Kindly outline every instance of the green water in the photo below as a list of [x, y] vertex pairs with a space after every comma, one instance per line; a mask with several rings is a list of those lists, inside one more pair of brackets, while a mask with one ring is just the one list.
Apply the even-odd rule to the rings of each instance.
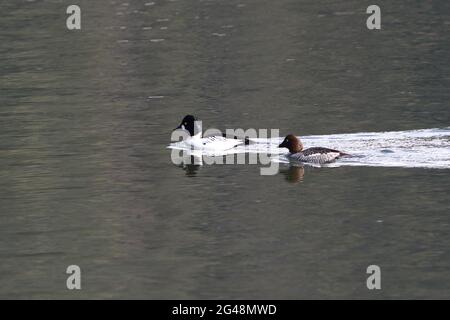
[[[382, 14], [382, 31], [368, 31], [366, 25], [368, 1], [243, 1], [155, 1], [154, 5], [145, 5], [145, 1], [77, 1], [82, 11], [82, 31], [68, 31], [65, 24], [67, 1], [1, 1], [0, 11], [0, 298], [260, 298], [264, 299], [353, 298], [450, 298], [449, 169], [421, 169], [370, 167], [310, 168], [303, 170], [284, 166], [277, 176], [261, 176], [256, 165], [222, 165], [182, 168], [171, 163], [168, 146], [171, 131], [188, 112], [199, 116], [209, 128], [280, 128], [281, 135], [291, 132], [301, 135], [408, 130], [449, 127], [450, 119], [450, 3], [446, 1], [378, 1]], [[66, 268], [73, 263], [82, 269], [82, 291], [71, 291], [66, 289]], [[366, 268], [373, 263], [382, 269], [382, 290], [372, 292], [366, 288]]]

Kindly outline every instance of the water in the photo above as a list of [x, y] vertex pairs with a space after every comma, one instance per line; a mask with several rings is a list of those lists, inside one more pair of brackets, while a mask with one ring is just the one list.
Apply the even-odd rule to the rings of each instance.
[[[0, 298], [449, 298], [450, 292], [449, 158], [450, 44], [448, 35], [450, 3], [445, 1], [397, 3], [378, 1], [382, 11], [382, 31], [371, 31], [365, 28], [367, 2], [293, 1], [147, 1], [77, 1], [82, 10], [82, 31], [70, 32], [65, 27], [65, 10], [70, 1], [2, 1], [0, 27]], [[262, 177], [259, 165], [173, 165], [170, 159], [170, 132], [188, 112], [200, 117], [206, 128], [280, 128], [280, 134], [295, 133], [309, 146], [336, 147], [362, 156], [330, 167], [298, 167], [280, 163], [280, 174]], [[65, 268], [74, 263], [82, 268], [82, 291], [67, 291]], [[369, 291], [366, 287], [366, 267], [374, 263], [382, 268], [382, 291]]]
[[[450, 127], [441, 129], [430, 129], [390, 132], [381, 132], [326, 135], [300, 137], [306, 149], [313, 146], [325, 146], [340, 150], [351, 155], [348, 157], [342, 157], [339, 161], [315, 166], [322, 167], [355, 166], [403, 167], [416, 168], [431, 168], [450, 169]], [[283, 141], [283, 137], [272, 137], [270, 138], [250, 138], [249, 145], [240, 145], [231, 149], [215, 151], [201, 150], [192, 150], [189, 145], [182, 141], [170, 143], [169, 149], [185, 151], [187, 158], [182, 160], [183, 153], [176, 151], [173, 156], [180, 155], [180, 161], [184, 161], [189, 164], [193, 164], [197, 162], [209, 164], [202, 158], [211, 157], [211, 162], [230, 164], [224, 158], [222, 163], [217, 160], [221, 155], [246, 154], [266, 154], [270, 156], [270, 162], [292, 164], [286, 156], [287, 149], [279, 149], [278, 145]], [[256, 164], [257, 160], [250, 162], [249, 158], [242, 158], [244, 163]], [[264, 164], [271, 164], [267, 162], [263, 162], [264, 158], [258, 162]], [[237, 157], [232, 163], [239, 163]], [[309, 163], [301, 164], [296, 165], [314, 165]], [[194, 160], [189, 157], [195, 156]]]

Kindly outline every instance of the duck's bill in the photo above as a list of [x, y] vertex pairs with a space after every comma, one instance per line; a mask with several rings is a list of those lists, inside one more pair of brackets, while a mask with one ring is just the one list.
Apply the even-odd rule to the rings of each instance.
[[282, 143], [278, 146], [280, 148], [287, 147], [283, 144], [285, 143]]
[[184, 129], [181, 124], [174, 129], [173, 130], [173, 131], [181, 129]]

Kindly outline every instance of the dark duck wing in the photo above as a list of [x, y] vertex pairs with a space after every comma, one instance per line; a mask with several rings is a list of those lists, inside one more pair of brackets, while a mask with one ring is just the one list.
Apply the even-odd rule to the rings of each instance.
[[337, 150], [319, 147], [312, 147], [314, 148], [309, 148], [300, 152], [290, 155], [290, 158], [303, 162], [318, 163], [318, 164], [327, 163], [331, 162], [346, 154]]

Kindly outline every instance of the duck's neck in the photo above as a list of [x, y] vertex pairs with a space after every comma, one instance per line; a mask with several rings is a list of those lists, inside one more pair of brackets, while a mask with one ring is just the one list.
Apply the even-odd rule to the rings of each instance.
[[303, 146], [302, 142], [298, 140], [294, 143], [292, 143], [289, 149], [290, 153], [297, 153], [302, 151], [303, 150]]
[[202, 132], [199, 132], [195, 135], [191, 135], [190, 138], [193, 139], [198, 139], [202, 138]]

